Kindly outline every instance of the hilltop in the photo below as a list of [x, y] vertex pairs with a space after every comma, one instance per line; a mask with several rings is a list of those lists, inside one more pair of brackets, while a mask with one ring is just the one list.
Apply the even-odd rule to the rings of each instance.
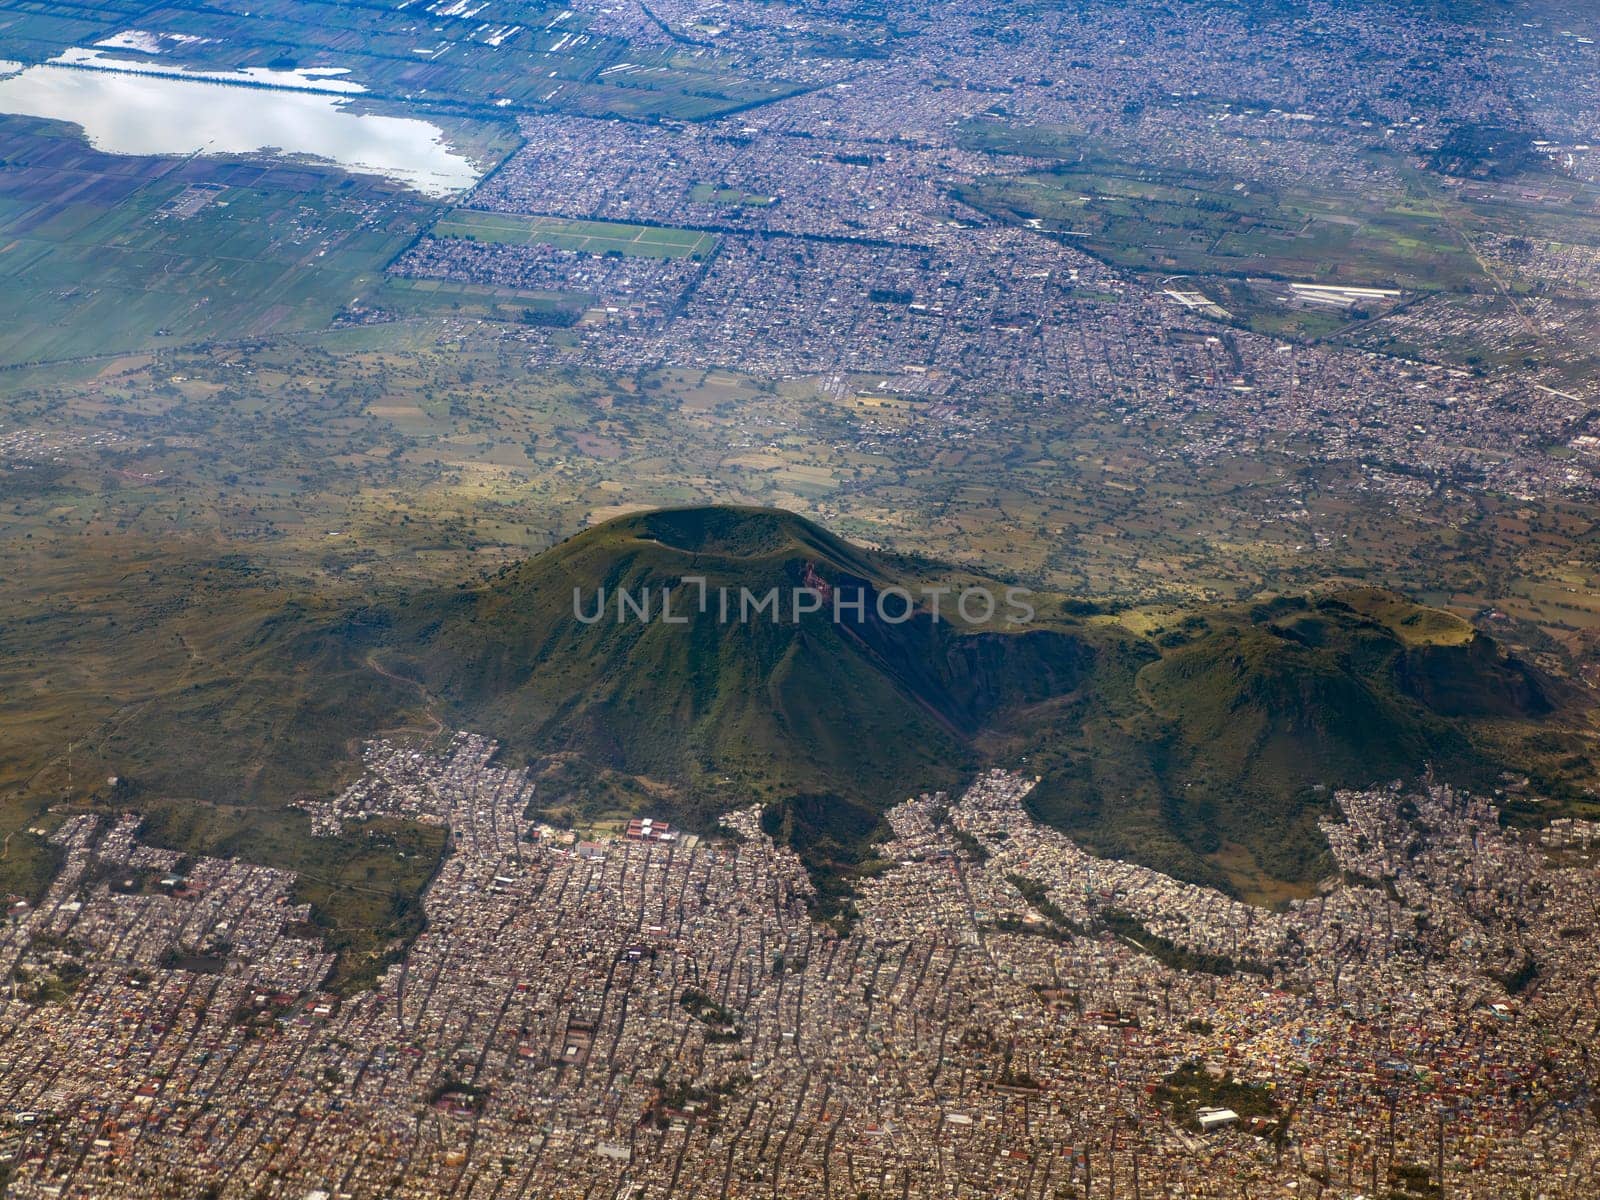
[[[484, 730], [547, 768], [551, 800], [567, 799], [567, 816], [591, 818], [645, 807], [702, 828], [727, 805], [754, 797], [813, 867], [849, 869], [869, 855], [881, 811], [911, 792], [950, 786], [982, 763], [1027, 761], [1044, 779], [1033, 800], [1035, 813], [1101, 851], [1139, 859], [1181, 876], [1264, 896], [1309, 883], [1329, 867], [1317, 819], [1327, 812], [1330, 789], [1414, 776], [1427, 766], [1461, 782], [1491, 788], [1504, 770], [1531, 771], [1557, 793], [1589, 767], [1542, 751], [1574, 699], [1457, 617], [1372, 589], [1192, 613], [1157, 637], [1056, 597], [1034, 597], [1037, 612], [1027, 625], [933, 620], [926, 606], [903, 624], [885, 621], [869, 599], [864, 622], [820, 612], [794, 621], [719, 621], [715, 599], [698, 611], [699, 578], [711, 596], [811, 586], [880, 595], [889, 590], [983, 585], [1003, 595], [1004, 583], [859, 548], [790, 513], [735, 507], [636, 513], [590, 530], [476, 588], [416, 598], [394, 610], [384, 661], [423, 684], [456, 723]], [[615, 593], [660, 595], [668, 587], [689, 606], [684, 625], [616, 618]], [[603, 587], [609, 602], [592, 626], [574, 618], [574, 589], [591, 615]]]
[[[954, 787], [985, 763], [1023, 764], [1042, 779], [1030, 800], [1034, 814], [1096, 849], [1263, 900], [1302, 891], [1330, 867], [1317, 821], [1328, 813], [1331, 789], [1415, 776], [1428, 766], [1451, 780], [1489, 789], [1513, 771], [1560, 800], [1575, 798], [1595, 774], [1583, 701], [1455, 616], [1373, 588], [1182, 613], [1157, 629], [1056, 596], [1029, 596], [1029, 620], [1005, 602], [1007, 583], [931, 562], [865, 550], [788, 511], [709, 506], [631, 514], [587, 530], [480, 583], [397, 593], [354, 608], [289, 602], [226, 633], [235, 674], [173, 691], [169, 703], [129, 719], [121, 743], [141, 744], [134, 793], [222, 802], [228, 764], [249, 763], [248, 799], [269, 808], [314, 785], [308, 755], [338, 760], [333, 746], [429, 715], [445, 726], [478, 729], [538, 770], [541, 806], [552, 819], [602, 824], [642, 810], [706, 831], [722, 810], [754, 800], [764, 805], [768, 828], [798, 850], [832, 902], [869, 861], [885, 809], [919, 791]], [[992, 619], [963, 621], [950, 599], [978, 587], [1000, 599]], [[740, 598], [777, 591], [783, 610], [739, 617]], [[827, 598], [813, 613], [789, 611], [799, 588]], [[835, 619], [831, 599], [859, 596], [863, 607]], [[903, 620], [902, 595], [919, 599]], [[942, 587], [938, 620], [929, 597]]]
[[[641, 803], [692, 826], [709, 826], [720, 811], [753, 798], [771, 806], [771, 819], [813, 865], [854, 862], [879, 829], [879, 813], [911, 790], [953, 787], [982, 761], [973, 740], [1005, 710], [1073, 690], [1094, 674], [1096, 644], [1069, 629], [1007, 630], [970, 626], [919, 611], [902, 621], [902, 601], [886, 591], [963, 583], [951, 570], [865, 551], [792, 514], [757, 509], [702, 508], [631, 515], [587, 531], [477, 588], [414, 598], [394, 609], [385, 663], [414, 677], [449, 710], [450, 721], [488, 732], [551, 770], [552, 793], [570, 789], [572, 815], [591, 818]], [[800, 588], [831, 596], [818, 612], [795, 616], [792, 598]], [[746, 596], [759, 601], [776, 589], [783, 612], [740, 612]], [[650, 621], [617, 606], [617, 593], [654, 605]], [[862, 601], [861, 611], [832, 612], [832, 593]], [[659, 605], [665, 589], [676, 607], [667, 621]], [[997, 599], [1005, 586], [989, 580]]]
[[1102, 852], [1139, 860], [1173, 874], [1238, 889], [1257, 898], [1295, 894], [1328, 870], [1325, 840], [1317, 826], [1335, 789], [1410, 778], [1429, 768], [1453, 781], [1490, 792], [1507, 771], [1531, 774], [1550, 795], [1575, 800], [1595, 769], [1583, 700], [1560, 682], [1542, 676], [1461, 619], [1382, 590], [1358, 589], [1188, 614], [1149, 641], [1158, 655], [1135, 671], [1127, 697], [1113, 679], [1103, 679], [1101, 696], [1034, 729], [1045, 777], [1033, 800], [1037, 814]]

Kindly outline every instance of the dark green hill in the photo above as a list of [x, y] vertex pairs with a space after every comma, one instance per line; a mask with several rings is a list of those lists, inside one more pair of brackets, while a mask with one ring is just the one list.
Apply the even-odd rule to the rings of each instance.
[[[356, 610], [286, 604], [267, 618], [240, 613], [203, 650], [213, 670], [128, 718], [118, 742], [142, 748], [132, 773], [147, 792], [225, 801], [239, 764], [248, 764], [247, 797], [265, 805], [311, 783], [306, 764], [338, 759], [333, 746], [412, 719], [421, 694], [445, 724], [488, 732], [541, 774], [540, 800], [553, 814], [591, 821], [644, 810], [705, 830], [725, 808], [755, 800], [832, 891], [867, 860], [884, 810], [918, 790], [953, 787], [981, 764], [1022, 762], [1042, 777], [1034, 812], [1097, 850], [1266, 899], [1313, 880], [1328, 868], [1317, 820], [1328, 812], [1331, 789], [1415, 776], [1430, 763], [1446, 779], [1489, 788], [1508, 770], [1533, 775], [1535, 787], [1567, 799], [1596, 777], [1587, 716], [1575, 695], [1513, 659], [1459, 618], [1374, 589], [1186, 614], [1175, 628], [1150, 633], [1084, 605], [1036, 596], [1037, 619], [1008, 626], [1005, 585], [938, 565], [865, 551], [788, 512], [703, 507], [636, 514], [593, 528], [481, 584], [401, 595]], [[952, 596], [981, 584], [998, 599], [996, 620], [956, 621]], [[794, 614], [797, 590], [815, 592], [822, 611]], [[938, 621], [925, 589], [947, 587]], [[749, 608], [775, 591], [784, 611]], [[904, 593], [924, 597], [904, 621]]]
[[[1028, 761], [1043, 777], [1035, 812], [1097, 849], [1258, 896], [1282, 894], [1276, 884], [1306, 884], [1328, 868], [1319, 828], [1333, 788], [1413, 777], [1430, 764], [1447, 778], [1489, 788], [1506, 768], [1533, 772], [1558, 791], [1563, 781], [1534, 743], [1567, 699], [1460, 619], [1375, 589], [1190, 615], [1181, 634], [1148, 640], [1113, 620], [1065, 616], [1082, 606], [1045, 603], [1029, 628], [971, 627], [921, 613], [899, 624], [880, 617], [875, 599], [887, 589], [998, 583], [853, 547], [795, 515], [768, 510], [716, 508], [638, 514], [592, 529], [478, 588], [417, 598], [395, 611], [385, 662], [417, 679], [450, 708], [447, 719], [489, 732], [532, 759], [559, 754], [565, 779], [581, 764], [586, 785], [572, 807], [587, 816], [639, 808], [641, 797], [599, 784], [642, 779], [648, 807], [702, 828], [732, 802], [755, 797], [823, 877], [862, 858], [883, 810], [910, 792], [951, 785], [985, 761]], [[720, 620], [717, 597], [807, 586], [867, 593], [865, 619]], [[617, 618], [616, 591], [655, 597], [654, 619]], [[670, 589], [681, 626], [660, 619], [661, 591]]]
[[[1066, 628], [1008, 632], [935, 620], [925, 610], [900, 621], [905, 602], [885, 588], [913, 591], [945, 580], [925, 567], [867, 553], [792, 515], [764, 510], [696, 509], [629, 516], [586, 532], [477, 589], [415, 598], [394, 611], [385, 664], [417, 679], [450, 710], [448, 719], [490, 733], [526, 756], [575, 755], [599, 772], [647, 779], [656, 811], [701, 827], [729, 805], [754, 798], [796, 811], [780, 819], [814, 862], [856, 858], [883, 810], [918, 789], [954, 786], [981, 761], [972, 740], [1001, 710], [1072, 690], [1095, 670], [1095, 645]], [[795, 615], [793, 597], [807, 587], [829, 596], [820, 612]], [[609, 799], [603, 789], [585, 797], [590, 816]], [[754, 608], [776, 588], [781, 613]], [[845, 602], [862, 599], [860, 611], [842, 602], [836, 620], [830, 596], [836, 591]], [[671, 623], [662, 609], [664, 592], [671, 594]]]
[[1567, 798], [1595, 768], [1573, 696], [1513, 658], [1460, 619], [1376, 589], [1194, 615], [1136, 677], [1137, 703], [1103, 726], [1091, 745], [1081, 733], [1056, 727], [1053, 738], [1041, 738], [1050, 767], [1035, 799], [1040, 815], [1108, 853], [1136, 858], [1180, 875], [1272, 895], [1272, 882], [1307, 882], [1326, 869], [1325, 842], [1316, 826], [1332, 789], [1414, 777], [1426, 765], [1453, 782], [1489, 789], [1507, 768], [1533, 773], [1543, 790]]

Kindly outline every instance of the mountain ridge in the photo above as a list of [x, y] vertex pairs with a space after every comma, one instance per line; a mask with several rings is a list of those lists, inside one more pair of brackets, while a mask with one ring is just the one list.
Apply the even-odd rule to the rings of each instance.
[[[1491, 789], [1508, 770], [1561, 798], [1595, 777], [1581, 696], [1516, 659], [1459, 617], [1371, 588], [1194, 611], [1158, 634], [1066, 597], [1030, 593], [1014, 608], [1006, 584], [969, 571], [855, 546], [792, 512], [717, 506], [637, 512], [593, 527], [478, 583], [392, 595], [358, 606], [286, 603], [240, 634], [242, 670], [233, 690], [189, 698], [162, 736], [216, 737], [196, 720], [202, 712], [221, 729], [285, 733], [287, 741], [257, 747], [261, 779], [303, 777], [281, 769], [304, 739], [370, 736], [376, 723], [414, 716], [419, 687], [443, 724], [484, 732], [539, 769], [541, 805], [553, 818], [585, 824], [645, 811], [706, 832], [729, 806], [760, 802], [838, 906], [857, 872], [870, 867], [883, 812], [910, 793], [954, 788], [982, 765], [1024, 763], [1042, 779], [1029, 800], [1033, 813], [1098, 852], [1136, 859], [1173, 875], [1260, 898], [1283, 886], [1303, 892], [1328, 866], [1320, 828], [1331, 790], [1417, 774], [1430, 764], [1450, 780]], [[274, 670], [299, 692], [289, 717], [265, 721]], [[967, 622], [952, 598], [985, 588], [997, 602], [991, 620]], [[782, 611], [738, 612], [742, 597], [777, 590]], [[352, 681], [377, 665], [386, 673], [362, 696]], [[175, 781], [147, 769], [146, 787], [168, 789]], [[831, 606], [856, 594], [861, 614]]]

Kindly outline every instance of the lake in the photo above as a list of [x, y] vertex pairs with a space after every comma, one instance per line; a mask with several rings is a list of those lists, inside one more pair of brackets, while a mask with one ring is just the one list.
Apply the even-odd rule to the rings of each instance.
[[474, 186], [482, 174], [470, 160], [448, 147], [442, 129], [421, 119], [380, 115], [353, 107], [350, 98], [360, 86], [328, 77], [338, 72], [251, 72], [238, 75], [256, 85], [245, 87], [181, 76], [181, 71], [155, 75], [145, 63], [86, 58], [78, 51], [82, 66], [40, 65], [17, 71], [17, 64], [0, 63], [0, 113], [66, 121], [81, 127], [90, 145], [105, 153], [138, 156], [208, 154], [304, 156], [329, 162], [352, 172], [381, 175], [432, 197], [444, 197]]

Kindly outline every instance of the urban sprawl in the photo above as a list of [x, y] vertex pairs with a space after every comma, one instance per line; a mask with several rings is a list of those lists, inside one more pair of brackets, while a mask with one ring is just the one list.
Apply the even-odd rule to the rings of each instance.
[[370, 990], [342, 999], [318, 989], [332, 961], [289, 898], [291, 875], [233, 860], [187, 859], [140, 843], [137, 818], [72, 817], [56, 832], [67, 863], [39, 906], [14, 905], [1, 949], [13, 992], [0, 1011], [2, 1147], [14, 1197], [204, 1195], [295, 1197], [554, 1196], [832, 1197], [1389, 1196], [1413, 1185], [1460, 1197], [1593, 1196], [1600, 1151], [1594, 1091], [1599, 884], [1589, 861], [1600, 827], [1564, 819], [1537, 836], [1507, 833], [1492, 802], [1433, 784], [1342, 793], [1324, 827], [1340, 870], [1312, 897], [1266, 911], [1124, 862], [1097, 858], [1026, 815], [1031, 776], [992, 770], [957, 797], [922, 795], [892, 809], [883, 869], [859, 887], [857, 920], [843, 933], [808, 914], [811, 886], [798, 859], [764, 835], [756, 808], [729, 812], [716, 836], [696, 837], [647, 818], [585, 839], [527, 816], [536, 792], [525, 771], [497, 765], [495, 743], [459, 733], [439, 755], [380, 741], [367, 747], [365, 776], [331, 801], [305, 801], [320, 834], [357, 832], [397, 817], [447, 825], [451, 848], [426, 893], [427, 928]]

